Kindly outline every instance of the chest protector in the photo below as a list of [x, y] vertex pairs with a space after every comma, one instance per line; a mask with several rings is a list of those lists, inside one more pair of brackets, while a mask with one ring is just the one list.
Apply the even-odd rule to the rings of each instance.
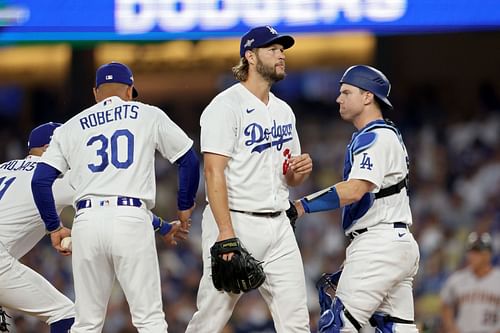
[[[370, 123], [358, 132], [354, 133], [349, 144], [347, 145], [344, 162], [343, 179], [345, 182], [347, 180], [351, 171], [354, 155], [362, 152], [374, 144], [376, 140], [376, 133], [372, 132], [376, 129], [384, 128], [393, 131], [397, 136], [404, 150], [406, 150], [402, 138], [401, 134], [392, 121], [387, 120], [376, 120]], [[367, 192], [359, 201], [345, 206], [342, 213], [342, 226], [345, 231], [347, 229], [364, 215], [372, 206], [375, 200], [398, 193], [404, 188], [408, 189], [408, 173], [405, 178], [398, 183], [383, 189], [376, 193]]]

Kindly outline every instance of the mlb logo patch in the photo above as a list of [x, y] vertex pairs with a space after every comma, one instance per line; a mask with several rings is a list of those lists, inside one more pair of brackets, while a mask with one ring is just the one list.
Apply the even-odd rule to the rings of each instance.
[[245, 48], [250, 47], [251, 47], [251, 46], [255, 40], [256, 39], [248, 39], [245, 44], [244, 46]]
[[113, 79], [113, 75], [106, 75], [105, 78], [105, 80], [112, 80]]

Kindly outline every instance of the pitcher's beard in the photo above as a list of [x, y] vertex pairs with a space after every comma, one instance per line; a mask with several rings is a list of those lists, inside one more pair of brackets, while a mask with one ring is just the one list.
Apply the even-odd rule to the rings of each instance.
[[267, 81], [271, 83], [271, 84], [279, 81], [284, 79], [286, 77], [286, 73], [285, 72], [281, 73], [280, 74], [276, 72], [276, 68], [274, 67], [264, 65], [259, 58], [257, 58], [256, 69], [259, 74]]

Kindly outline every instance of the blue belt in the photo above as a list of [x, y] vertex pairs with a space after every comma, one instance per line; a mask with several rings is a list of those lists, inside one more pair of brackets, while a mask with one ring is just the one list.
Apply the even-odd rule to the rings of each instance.
[[[369, 228], [364, 228], [356, 230], [348, 234], [348, 237], [352, 240], [357, 236], [369, 230], [367, 229]], [[407, 228], [408, 226], [408, 225], [402, 222], [397, 222], [393, 223], [393, 225], [394, 228]]]
[[[142, 203], [140, 199], [131, 197], [122, 196], [118, 196], [117, 198], [116, 196], [116, 205], [119, 206], [124, 206], [141, 207]], [[78, 201], [76, 204], [76, 210], [79, 210], [85, 208], [91, 208], [92, 206], [92, 202], [93, 200], [96, 205], [98, 202], [98, 206], [104, 206], [109, 205], [109, 200], [105, 199], [98, 200], [98, 199], [85, 199]]]

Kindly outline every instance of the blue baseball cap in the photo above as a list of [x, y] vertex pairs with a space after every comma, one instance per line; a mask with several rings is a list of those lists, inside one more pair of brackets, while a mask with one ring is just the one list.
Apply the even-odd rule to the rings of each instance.
[[41, 125], [37, 127], [32, 130], [29, 136], [28, 143], [28, 148], [30, 149], [44, 146], [49, 143], [52, 137], [54, 130], [63, 124], [59, 123], [49, 122]]
[[[134, 80], [132, 72], [129, 67], [121, 63], [117, 62], [110, 62], [112, 63], [105, 64], [99, 67], [96, 72], [96, 88], [105, 83], [120, 83], [125, 84], [129, 86], [133, 86]], [[133, 98], [137, 98], [138, 94], [137, 90], [133, 87]]]
[[240, 56], [243, 57], [246, 51], [251, 49], [264, 47], [275, 43], [280, 44], [286, 49], [287, 49], [294, 45], [295, 42], [292, 36], [286, 35], [280, 35], [273, 27], [269, 26], [261, 26], [252, 29], [245, 34], [241, 39], [240, 50]]

